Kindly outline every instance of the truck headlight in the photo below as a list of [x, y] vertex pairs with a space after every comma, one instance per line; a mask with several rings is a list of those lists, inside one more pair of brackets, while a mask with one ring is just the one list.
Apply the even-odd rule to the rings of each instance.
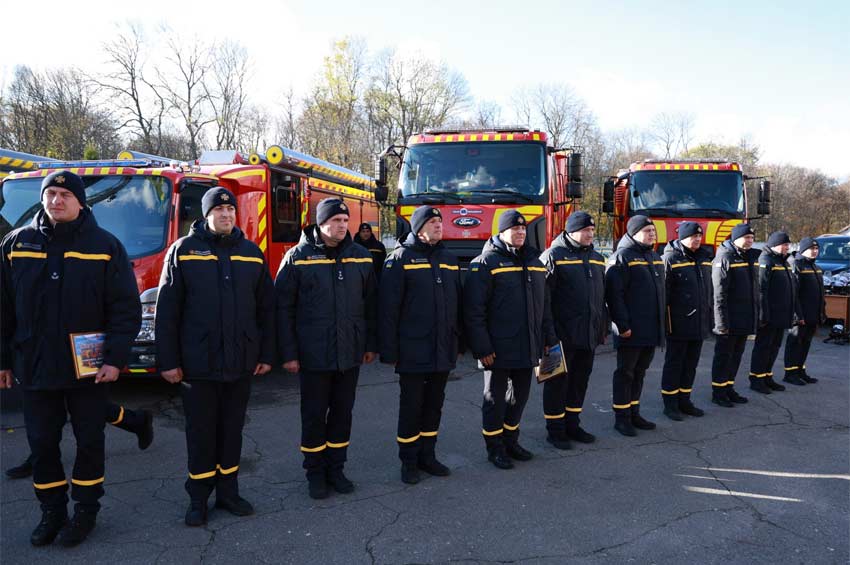
[[136, 338], [136, 342], [151, 342], [155, 341], [155, 320], [152, 318], [144, 318], [142, 321], [140, 330]]

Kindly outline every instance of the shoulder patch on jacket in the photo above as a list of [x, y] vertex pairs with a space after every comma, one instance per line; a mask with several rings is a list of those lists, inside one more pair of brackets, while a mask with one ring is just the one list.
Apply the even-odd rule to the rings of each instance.
[[394, 259], [390, 258], [385, 262], [384, 267], [386, 269], [390, 269], [392, 268], [394, 263]]
[[20, 241], [15, 244], [15, 249], [27, 249], [37, 251], [43, 250], [43, 245], [38, 243], [20, 242]]
[[189, 249], [188, 254], [193, 255], [206, 256], [211, 255], [211, 251], [209, 250], [190, 250]]

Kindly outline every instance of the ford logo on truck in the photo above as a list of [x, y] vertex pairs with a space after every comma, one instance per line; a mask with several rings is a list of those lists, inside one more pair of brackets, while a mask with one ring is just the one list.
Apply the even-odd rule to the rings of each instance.
[[454, 224], [459, 227], [473, 227], [477, 226], [481, 223], [479, 219], [472, 217], [467, 216], [463, 216], [453, 220]]

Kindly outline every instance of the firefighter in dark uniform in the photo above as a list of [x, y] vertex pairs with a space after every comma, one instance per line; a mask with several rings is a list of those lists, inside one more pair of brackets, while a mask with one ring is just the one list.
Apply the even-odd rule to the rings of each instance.
[[[508, 469], [513, 467], [512, 459], [523, 461], [530, 460], [534, 455], [518, 444], [520, 420], [529, 395], [532, 373], [547, 349], [556, 344], [546, 286], [546, 270], [539, 258], [540, 252], [526, 243], [526, 219], [517, 210], [508, 210], [502, 213], [498, 221], [498, 235], [491, 237], [485, 244], [482, 253], [471, 262], [464, 286], [464, 318], [465, 334], [472, 352], [485, 368], [484, 398], [482, 408], [483, 432], [489, 459], [497, 468]], [[506, 398], [510, 380], [513, 394], [510, 403]]]
[[[0, 273], [2, 301], [0, 305], [0, 387], [9, 388], [14, 380], [22, 386], [26, 431], [32, 455], [35, 494], [41, 504], [42, 520], [31, 535], [31, 544], [39, 546], [51, 543], [58, 534], [62, 545], [73, 546], [83, 541], [94, 527], [104, 489], [104, 429], [107, 406], [107, 390], [103, 383], [115, 381], [127, 362], [131, 345], [141, 326], [141, 307], [135, 278], [124, 247], [116, 237], [99, 227], [86, 201], [83, 179], [67, 171], [56, 171], [43, 179], [41, 191], [42, 208], [29, 225], [10, 232], [3, 240]], [[94, 377], [78, 379], [69, 338], [74, 333], [104, 333], [102, 364]], [[78, 447], [71, 480], [75, 511], [72, 520], [67, 520], [68, 485], [61, 460], [60, 441], [68, 413]]]
[[610, 314], [616, 329], [614, 343], [617, 353], [617, 367], [613, 376], [613, 407], [615, 414], [615, 429], [625, 436], [636, 436], [635, 429], [652, 430], [656, 425], [640, 416], [640, 400], [645, 374], [653, 359], [656, 347], [664, 344], [665, 283], [663, 262], [654, 249], [657, 238], [656, 228], [648, 216], [636, 215], [627, 222], [627, 233], [620, 241], [618, 247], [609, 259], [606, 275], [606, 298]]
[[730, 239], [721, 244], [712, 263], [712, 284], [713, 290], [715, 346], [712, 367], [712, 402], [724, 407], [733, 407], [735, 403], [742, 404], [749, 401], [734, 389], [735, 380], [748, 337], [756, 332], [758, 317], [758, 288], [757, 283], [758, 251], [753, 249], [754, 233], [749, 224], [741, 223], [733, 228]]
[[701, 246], [703, 238], [703, 230], [699, 223], [689, 221], [680, 223], [678, 230], [678, 239], [670, 241], [664, 251], [667, 315], [666, 321], [667, 343], [662, 378], [662, 394], [665, 415], [673, 421], [683, 421], [682, 414], [699, 417], [705, 414], [691, 402], [691, 395], [703, 342], [710, 335], [713, 324], [711, 275], [712, 254]]
[[785, 332], [802, 319], [799, 309], [791, 267], [788, 263], [790, 239], [786, 232], [771, 233], [759, 258], [758, 286], [760, 299], [759, 316], [759, 324], [752, 353], [750, 375], [751, 390], [768, 395], [773, 391], [784, 391], [786, 387], [773, 381], [773, 365], [778, 355]]
[[374, 236], [371, 225], [366, 221], [360, 224], [357, 234], [354, 235], [353, 241], [363, 246], [371, 253], [376, 277], [380, 278], [387, 254], [385, 246]]
[[793, 255], [793, 273], [801, 317], [798, 324], [791, 329], [786, 340], [784, 356], [785, 362], [784, 381], [796, 385], [815, 384], [818, 379], [807, 375], [806, 362], [812, 340], [819, 325], [826, 322], [824, 285], [823, 280], [823, 271], [816, 265], [815, 261], [819, 254], [819, 244], [814, 238], [806, 237], [801, 240], [797, 250]]
[[460, 303], [462, 291], [458, 261], [442, 244], [442, 216], [437, 208], [422, 205], [411, 216], [412, 231], [387, 259], [380, 284], [379, 325], [379, 349], [382, 362], [392, 364], [399, 375], [400, 394], [397, 439], [402, 466], [401, 477], [404, 483], [415, 484], [420, 480], [419, 469], [433, 476], [447, 476], [451, 471], [436, 458], [435, 448], [448, 375], [454, 369], [459, 352], [459, 337], [462, 326]]
[[[106, 418], [105, 422], [123, 430], [136, 434], [139, 450], [145, 450], [152, 443], [154, 435], [153, 426], [153, 414], [150, 410], [134, 411], [124, 406], [108, 402], [106, 412]], [[21, 464], [6, 470], [5, 475], [11, 479], [20, 479], [28, 477], [32, 474], [33, 454], [30, 454], [26, 460]]]
[[238, 478], [244, 421], [251, 388], [251, 376], [269, 373], [275, 354], [274, 321], [274, 289], [263, 253], [236, 225], [236, 198], [228, 189], [214, 186], [201, 197], [203, 218], [193, 222], [189, 234], [174, 243], [167, 254], [161, 277], [156, 312], [156, 343], [158, 364], [164, 379], [171, 383], [186, 382], [180, 389], [185, 413], [189, 476], [184, 484], [191, 501], [184, 520], [188, 526], [201, 526], [207, 522], [207, 498], [216, 490], [216, 506], [238, 516], [253, 514], [252, 505], [239, 495]]
[[338, 493], [351, 493], [355, 486], [343, 473], [350, 437], [352, 413], [361, 363], [370, 363], [375, 359], [377, 348], [377, 286], [370, 252], [353, 241], [348, 231], [349, 209], [342, 199], [328, 198], [321, 201], [316, 208], [316, 223], [304, 229], [299, 243], [287, 252], [276, 277], [278, 349], [287, 371], [300, 374], [302, 431], [301, 444], [310, 497], [318, 499], [328, 496], [328, 484]]
[[559, 449], [570, 449], [570, 439], [584, 443], [592, 443], [596, 438], [580, 427], [580, 417], [590, 375], [592, 371], [596, 347], [605, 342], [609, 320], [604, 293], [605, 262], [603, 256], [596, 252], [593, 245], [595, 226], [593, 218], [587, 213], [579, 211], [571, 214], [566, 223], [565, 231], [558, 236], [540, 258], [547, 270], [547, 279], [555, 331], [562, 346], [568, 374], [544, 381], [543, 404], [547, 430], [547, 441]]

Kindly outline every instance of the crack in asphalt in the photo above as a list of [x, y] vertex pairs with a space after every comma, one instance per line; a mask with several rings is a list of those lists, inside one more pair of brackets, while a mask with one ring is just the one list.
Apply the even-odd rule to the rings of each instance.
[[374, 500], [375, 503], [394, 514], [393, 518], [389, 521], [381, 526], [379, 530], [366, 541], [365, 550], [371, 561], [372, 565], [377, 564], [377, 559], [374, 553], [373, 543], [384, 533], [386, 529], [396, 524], [404, 512], [389, 507], [378, 500]]

